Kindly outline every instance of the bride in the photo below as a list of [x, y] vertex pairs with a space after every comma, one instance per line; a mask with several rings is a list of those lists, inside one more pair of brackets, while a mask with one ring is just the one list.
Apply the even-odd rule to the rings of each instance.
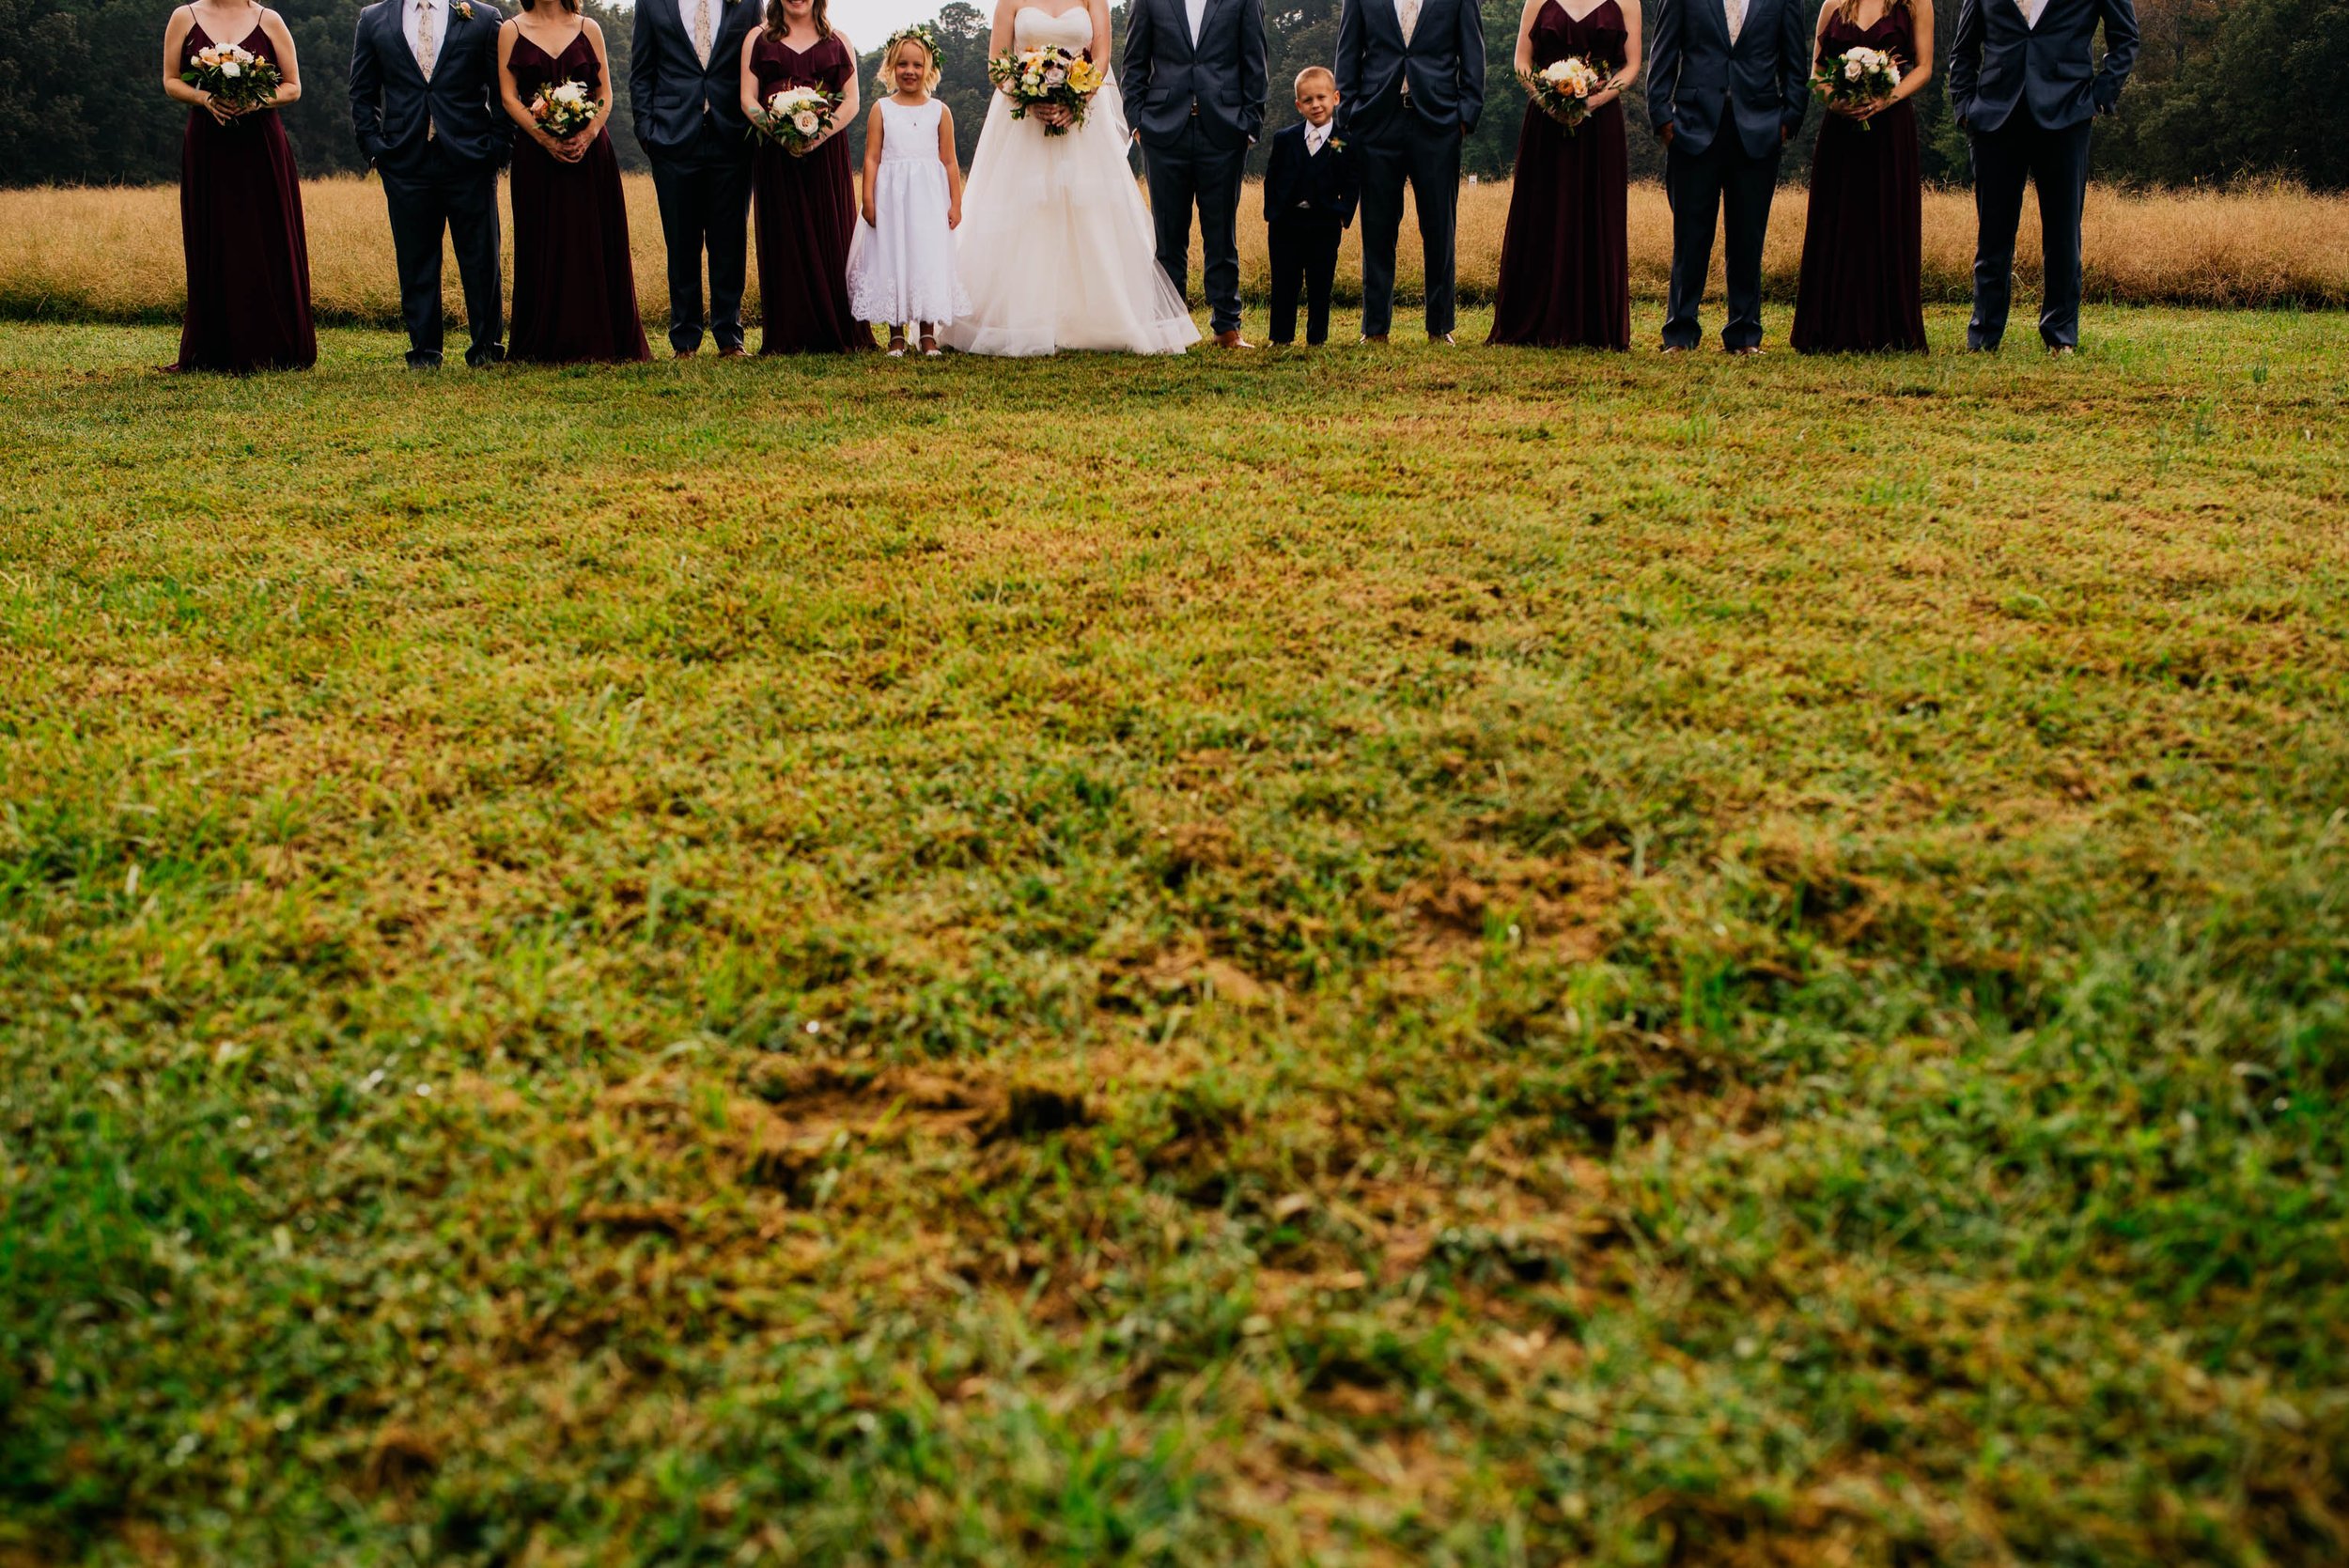
[[[1060, 135], [1047, 137], [1046, 125], [1066, 116], [1056, 106], [1038, 107], [1016, 121], [1007, 96], [994, 92], [972, 165], [957, 238], [959, 271], [973, 308], [941, 334], [946, 346], [972, 353], [1025, 357], [1073, 349], [1176, 354], [1201, 336], [1181, 298], [1155, 261], [1152, 224], [1128, 163], [1128, 129], [1114, 79], [1099, 87], [1082, 122]], [[1111, 25], [1107, 0], [1090, 0], [1059, 12], [1019, 0], [998, 0], [988, 54], [1048, 45], [1085, 51], [1105, 66], [1110, 57]]]

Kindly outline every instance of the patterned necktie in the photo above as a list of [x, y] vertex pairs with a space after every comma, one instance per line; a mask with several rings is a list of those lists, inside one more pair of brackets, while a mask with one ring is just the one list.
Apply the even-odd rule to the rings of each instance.
[[1726, 20], [1729, 38], [1733, 46], [1738, 41], [1746, 13], [1745, 0], [1725, 0]]
[[1421, 8], [1421, 0], [1397, 0], [1397, 14], [1400, 31], [1405, 43], [1408, 45], [1412, 38]]
[[418, 23], [415, 46], [415, 56], [420, 71], [428, 82], [432, 74], [436, 61], [437, 44], [434, 33], [434, 0], [418, 0]]
[[701, 64], [706, 70], [708, 64], [713, 41], [710, 10], [710, 0], [696, 0], [696, 7], [693, 36], [694, 43]]

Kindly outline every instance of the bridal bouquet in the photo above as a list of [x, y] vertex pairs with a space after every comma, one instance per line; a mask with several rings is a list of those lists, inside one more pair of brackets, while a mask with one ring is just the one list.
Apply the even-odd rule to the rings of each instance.
[[795, 86], [780, 89], [768, 100], [758, 128], [790, 152], [805, 152], [821, 134], [843, 100], [840, 94], [811, 86]]
[[[1890, 101], [1903, 74], [1897, 58], [1892, 54], [1865, 46], [1854, 46], [1841, 53], [1824, 55], [1812, 82], [1812, 91], [1828, 106], [1876, 104]], [[1859, 123], [1862, 131], [1874, 129], [1864, 118]]]
[[527, 106], [538, 129], [558, 141], [588, 129], [596, 119], [597, 102], [583, 82], [572, 80], [543, 86]]
[[1093, 93], [1104, 81], [1102, 70], [1083, 54], [1057, 46], [1042, 46], [1031, 49], [1008, 52], [988, 61], [989, 79], [1012, 100], [1012, 118], [1024, 119], [1032, 107], [1056, 103], [1069, 110], [1072, 127], [1046, 125], [1046, 135], [1057, 135], [1082, 122]]
[[1562, 122], [1570, 135], [1590, 114], [1589, 98], [1605, 88], [1611, 77], [1605, 70], [1580, 56], [1568, 56], [1553, 62], [1537, 72], [1522, 78], [1534, 105]]
[[194, 53], [190, 68], [181, 73], [181, 80], [233, 108], [243, 112], [272, 104], [283, 77], [276, 64], [235, 45], [212, 44]]

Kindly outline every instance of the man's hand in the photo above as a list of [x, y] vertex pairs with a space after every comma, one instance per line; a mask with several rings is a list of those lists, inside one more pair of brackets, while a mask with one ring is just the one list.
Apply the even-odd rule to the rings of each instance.
[[1674, 139], [1676, 132], [1676, 122], [1668, 121], [1657, 132], [1658, 140], [1668, 150]]

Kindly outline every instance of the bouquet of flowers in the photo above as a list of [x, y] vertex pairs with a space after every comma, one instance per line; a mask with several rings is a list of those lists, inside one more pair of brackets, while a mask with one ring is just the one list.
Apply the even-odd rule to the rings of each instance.
[[791, 152], [804, 152], [822, 132], [843, 100], [840, 94], [811, 86], [794, 86], [782, 88], [768, 100], [758, 128]]
[[1579, 56], [1566, 56], [1522, 79], [1535, 106], [1561, 121], [1571, 135], [1590, 112], [1589, 98], [1605, 88], [1611, 77], [1605, 70]]
[[[1897, 58], [1890, 53], [1864, 46], [1854, 46], [1841, 53], [1824, 55], [1811, 84], [1814, 94], [1827, 105], [1868, 105], [1890, 101], [1903, 73]], [[1864, 118], [1859, 123], [1862, 131], [1874, 129]]]
[[[1092, 94], [1105, 80], [1102, 70], [1083, 54], [1057, 46], [1044, 46], [1028, 50], [1008, 52], [988, 61], [989, 79], [1013, 101], [1012, 118], [1024, 119], [1032, 107], [1056, 103], [1069, 110], [1072, 127], [1082, 123]], [[1063, 134], [1069, 127], [1047, 125], [1047, 135]]]
[[181, 73], [181, 80], [240, 112], [272, 104], [283, 76], [276, 64], [232, 44], [212, 44], [194, 53], [190, 68]]
[[534, 97], [527, 107], [537, 127], [551, 137], [561, 140], [583, 131], [594, 123], [598, 104], [583, 82], [570, 80], [543, 86]]

